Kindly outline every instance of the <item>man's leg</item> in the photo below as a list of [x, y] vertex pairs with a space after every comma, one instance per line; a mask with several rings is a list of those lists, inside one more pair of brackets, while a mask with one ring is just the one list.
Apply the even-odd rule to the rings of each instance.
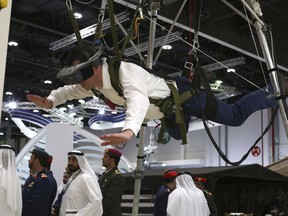
[[[268, 94], [262, 90], [258, 90], [248, 94], [239, 100], [234, 104], [228, 104], [220, 100], [216, 99], [216, 101], [218, 108], [217, 114], [214, 118], [210, 120], [223, 124], [230, 126], [239, 126], [244, 123], [249, 116], [256, 111], [263, 109], [270, 108], [276, 105], [276, 101], [274, 97], [269, 97], [268, 99]], [[205, 91], [200, 91], [198, 95], [191, 98], [183, 107], [185, 112], [193, 116], [201, 118], [202, 116], [202, 112], [201, 110], [205, 108], [207, 100]]]

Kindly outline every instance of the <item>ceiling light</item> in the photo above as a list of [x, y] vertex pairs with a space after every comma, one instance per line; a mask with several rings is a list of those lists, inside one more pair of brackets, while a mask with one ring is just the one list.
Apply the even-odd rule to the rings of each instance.
[[81, 13], [75, 12], [74, 15], [76, 19], [81, 19], [83, 17]]
[[16, 46], [14, 47], [18, 46], [18, 42], [14, 41], [9, 41], [8, 44], [10, 46]]
[[44, 84], [52, 84], [52, 81], [50, 80], [46, 80], [45, 79]]
[[172, 49], [172, 46], [170, 45], [164, 45], [163, 48], [164, 50], [168, 50]]
[[3, 136], [5, 134], [2, 132], [0, 132], [0, 136]]
[[216, 80], [215, 83], [219, 85], [223, 83], [224, 82], [220, 80]]
[[9, 96], [13, 95], [13, 93], [9, 91], [5, 92], [5, 95], [9, 95]]
[[228, 68], [227, 71], [228, 73], [233, 72], [233, 74], [236, 70], [233, 68]]

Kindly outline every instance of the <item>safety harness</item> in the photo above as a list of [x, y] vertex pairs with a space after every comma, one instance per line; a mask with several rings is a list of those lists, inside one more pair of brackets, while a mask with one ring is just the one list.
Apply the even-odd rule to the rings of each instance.
[[[164, 79], [171, 91], [171, 96], [164, 99], [159, 99], [149, 98], [150, 103], [155, 105], [159, 107], [160, 111], [165, 115], [161, 120], [161, 127], [160, 131], [158, 135], [158, 142], [162, 144], [165, 128], [165, 117], [175, 114], [175, 122], [179, 127], [181, 134], [182, 140], [182, 144], [187, 144], [186, 132], [187, 134], [184, 118], [183, 119], [184, 114], [181, 105], [196, 94], [196, 92], [193, 87], [191, 87], [185, 91], [180, 94], [175, 86], [173, 81], [179, 81], [183, 82], [183, 79], [179, 79], [179, 77], [170, 77], [166, 75], [158, 73], [148, 68], [138, 65], [143, 67], [146, 71]], [[107, 58], [108, 65], [108, 69], [112, 86], [115, 89], [119, 96], [123, 97], [123, 90], [120, 84], [119, 75], [119, 70], [121, 62], [120, 62], [115, 58]], [[190, 83], [190, 81], [186, 79], [186, 84]], [[132, 63], [136, 64], [135, 62]], [[132, 61], [127, 61], [130, 62]]]

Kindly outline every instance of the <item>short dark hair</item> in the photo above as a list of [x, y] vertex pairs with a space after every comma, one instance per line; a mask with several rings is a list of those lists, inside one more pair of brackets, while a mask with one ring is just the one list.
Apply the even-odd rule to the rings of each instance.
[[39, 160], [40, 163], [42, 167], [49, 169], [49, 166], [48, 159], [40, 155], [34, 154], [34, 157]]
[[46, 151], [39, 149], [33, 149], [33, 151], [31, 152], [34, 156], [37, 160], [38, 159], [42, 167], [47, 168], [45, 169], [50, 169], [49, 159], [51, 156]]
[[[81, 46], [79, 45], [75, 45], [71, 47], [67, 50], [63, 52], [59, 59], [62, 66], [72, 66], [74, 61], [78, 59], [81, 63], [86, 61], [91, 57], [98, 51], [97, 48], [85, 44]], [[98, 64], [92, 66], [98, 66], [96, 65], [102, 64], [102, 60], [100, 58]]]
[[120, 157], [116, 157], [116, 156], [109, 155], [110, 158], [114, 159], [116, 167], [117, 166], [118, 166], [120, 159]]

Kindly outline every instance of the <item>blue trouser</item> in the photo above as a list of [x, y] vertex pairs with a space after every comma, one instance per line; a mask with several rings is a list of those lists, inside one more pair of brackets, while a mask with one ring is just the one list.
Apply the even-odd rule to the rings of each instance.
[[[256, 91], [248, 94], [243, 97], [234, 104], [228, 104], [220, 100], [216, 99], [217, 112], [214, 118], [208, 120], [214, 121], [214, 122], [230, 126], [239, 126], [244, 123], [249, 116], [256, 111], [272, 107], [276, 105], [276, 99], [273, 97], [267, 97], [268, 95], [267, 93], [261, 90]], [[205, 90], [200, 90], [199, 94], [191, 98], [183, 104], [183, 110], [186, 116], [185, 118], [186, 128], [188, 128], [191, 115], [202, 119], [202, 109], [205, 109], [207, 101], [206, 94]], [[180, 129], [179, 131], [178, 125], [170, 126], [168, 124], [167, 129], [171, 136], [176, 139], [181, 139]]]

